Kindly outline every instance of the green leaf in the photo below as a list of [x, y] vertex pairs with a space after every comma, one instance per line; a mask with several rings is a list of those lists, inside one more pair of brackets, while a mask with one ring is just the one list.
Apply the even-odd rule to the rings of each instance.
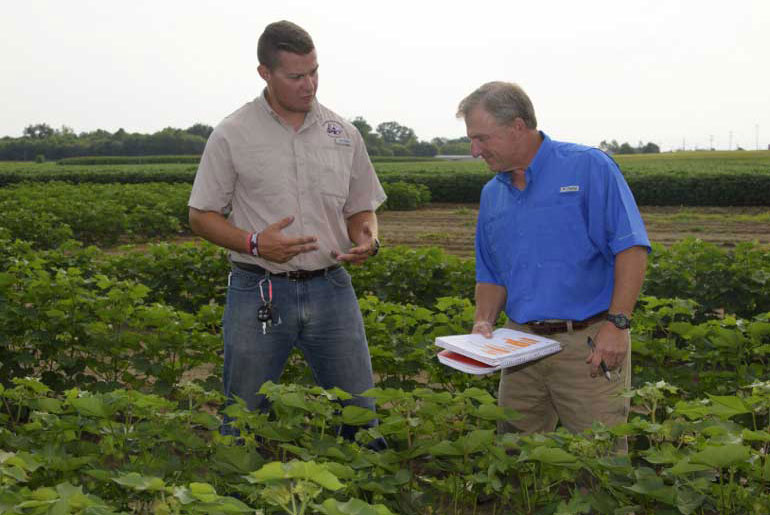
[[537, 461], [551, 465], [566, 466], [570, 466], [577, 465], [577, 458], [573, 455], [559, 448], [540, 446], [533, 449], [526, 457], [521, 461]]
[[742, 433], [742, 437], [744, 441], [755, 441], [770, 442], [770, 432], [764, 431], [753, 431], [748, 429], [744, 429]]
[[342, 416], [343, 423], [350, 425], [363, 425], [377, 418], [377, 414], [372, 410], [353, 405], [343, 407]]
[[103, 400], [100, 398], [90, 396], [88, 397], [84, 397], [72, 399], [70, 400], [70, 404], [75, 408], [78, 413], [84, 416], [100, 418], [108, 418], [110, 415]]
[[324, 465], [319, 465], [312, 461], [306, 462], [294, 460], [288, 463], [274, 462], [268, 463], [256, 471], [251, 472], [246, 478], [251, 482], [273, 482], [288, 479], [303, 479], [312, 481], [327, 489], [335, 491], [343, 487], [335, 475], [330, 472]]
[[701, 472], [712, 468], [706, 465], [691, 463], [689, 457], [676, 463], [673, 467], [666, 469], [668, 473], [675, 475], [684, 475], [697, 472]]
[[356, 498], [352, 498], [344, 502], [331, 498], [326, 500], [320, 505], [313, 505], [314, 508], [326, 515], [394, 515], [386, 506], [381, 504], [375, 505], [371, 505], [362, 500]]
[[712, 404], [710, 412], [723, 419], [726, 419], [739, 414], [751, 413], [751, 411], [739, 397], [735, 396], [719, 396], [708, 394]]
[[437, 444], [430, 446], [428, 450], [430, 454], [437, 456], [462, 456], [463, 454], [462, 450], [458, 446], [447, 440], [443, 440]]
[[132, 472], [112, 479], [114, 482], [137, 491], [159, 491], [165, 489], [165, 483], [161, 478], [152, 476], [143, 476], [135, 472]]
[[720, 446], [708, 446], [703, 450], [691, 456], [690, 461], [693, 463], [698, 463], [710, 466], [716, 468], [721, 468], [745, 462], [750, 458], [750, 448], [737, 444], [728, 444]]
[[207, 483], [193, 482], [189, 484], [189, 492], [191, 496], [198, 500], [205, 502], [215, 502], [218, 498], [214, 487]]

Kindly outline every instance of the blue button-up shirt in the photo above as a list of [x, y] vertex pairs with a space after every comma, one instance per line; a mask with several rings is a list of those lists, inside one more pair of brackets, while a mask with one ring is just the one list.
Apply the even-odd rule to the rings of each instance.
[[582, 320], [609, 308], [614, 284], [614, 255], [633, 246], [650, 247], [648, 236], [633, 196], [616, 163], [600, 150], [580, 145], [554, 141], [541, 132], [543, 140], [535, 157], [526, 171], [526, 188], [519, 191], [511, 182], [511, 173], [499, 173], [485, 185], [482, 192], [476, 235], [476, 281], [504, 286], [507, 291], [505, 311], [509, 318], [518, 323], [548, 319]]

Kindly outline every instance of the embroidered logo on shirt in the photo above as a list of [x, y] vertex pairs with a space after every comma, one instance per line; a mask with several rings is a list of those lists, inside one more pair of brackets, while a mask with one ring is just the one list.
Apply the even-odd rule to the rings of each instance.
[[327, 135], [331, 137], [335, 137], [340, 136], [343, 132], [343, 128], [341, 124], [335, 121], [326, 121], [324, 123]]
[[578, 185], [573, 185], [569, 186], [564, 186], [560, 187], [560, 193], [575, 192], [579, 191], [580, 189]]
[[351, 139], [347, 138], [343, 138], [341, 137], [339, 138], [335, 138], [335, 143], [339, 145], [350, 146], [351, 146]]

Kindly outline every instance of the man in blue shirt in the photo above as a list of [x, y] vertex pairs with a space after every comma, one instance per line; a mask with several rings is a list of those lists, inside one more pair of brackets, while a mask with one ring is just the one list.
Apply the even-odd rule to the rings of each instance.
[[[501, 424], [501, 431], [540, 432], [554, 431], [559, 420], [571, 432], [580, 432], [599, 420], [609, 426], [627, 421], [629, 402], [618, 395], [630, 382], [630, 318], [643, 281], [650, 244], [633, 195], [613, 159], [597, 149], [553, 140], [538, 130], [532, 102], [518, 85], [493, 81], [480, 87], [459, 103], [458, 117], [464, 118], [473, 156], [481, 156], [496, 176], [486, 184], [482, 192], [476, 235], [476, 310], [473, 331], [489, 337], [501, 310], [505, 310], [511, 328], [544, 335], [561, 342], [563, 351], [535, 362], [502, 370], [498, 402], [523, 414], [522, 419]], [[595, 344], [594, 351], [586, 344], [590, 336]]]

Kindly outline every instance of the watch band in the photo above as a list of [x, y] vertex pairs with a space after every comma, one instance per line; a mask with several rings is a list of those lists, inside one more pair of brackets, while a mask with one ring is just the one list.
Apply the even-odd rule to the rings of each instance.
[[631, 322], [630, 318], [626, 315], [622, 313], [617, 313], [615, 314], [611, 313], [606, 314], [606, 319], [618, 328], [623, 330], [631, 328]]

